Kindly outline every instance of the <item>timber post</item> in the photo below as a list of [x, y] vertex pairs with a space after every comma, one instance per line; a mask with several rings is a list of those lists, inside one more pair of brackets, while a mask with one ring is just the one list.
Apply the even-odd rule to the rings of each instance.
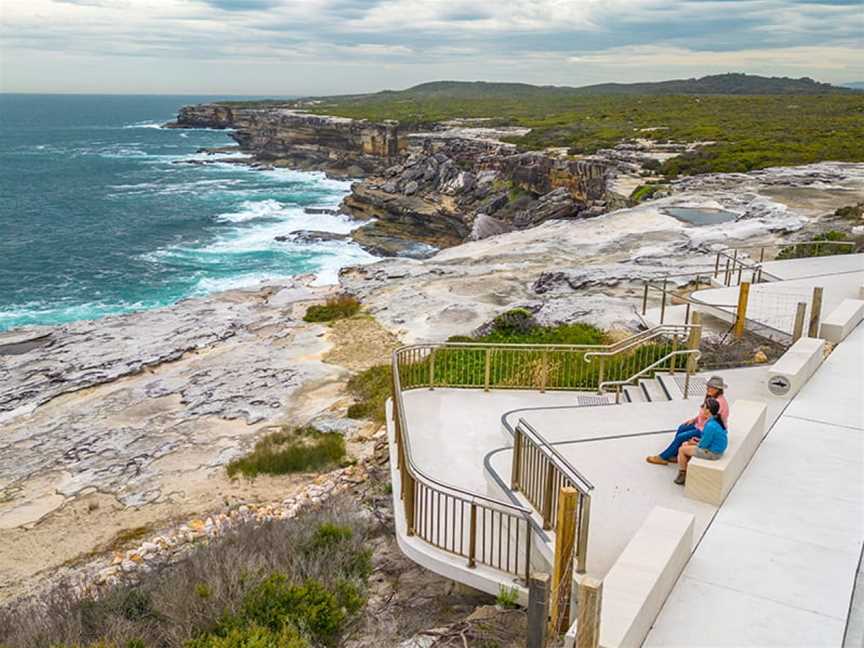
[[602, 581], [591, 577], [584, 577], [579, 585], [577, 595], [577, 617], [578, 621], [575, 648], [598, 648], [599, 644], [602, 598]]
[[529, 593], [527, 617], [527, 648], [545, 648], [546, 642], [546, 633], [549, 616], [549, 591], [550, 575], [543, 573], [535, 573], [530, 576], [528, 584]]
[[798, 302], [796, 309], [796, 313], [794, 323], [792, 341], [793, 344], [803, 336], [807, 302]]
[[746, 316], [749, 297], [750, 283], [742, 281], [739, 285], [739, 293], [735, 324], [734, 334], [736, 338], [742, 338], [744, 333], [746, 322]]
[[814, 338], [818, 336], [818, 332], [821, 313], [823, 293], [823, 287], [814, 287], [812, 296], [810, 318], [808, 333], [808, 336]]
[[570, 602], [572, 589], [574, 553], [576, 537], [576, 518], [578, 499], [578, 491], [572, 487], [561, 487], [559, 491], [552, 586], [550, 629], [555, 636], [565, 633], [570, 625]]

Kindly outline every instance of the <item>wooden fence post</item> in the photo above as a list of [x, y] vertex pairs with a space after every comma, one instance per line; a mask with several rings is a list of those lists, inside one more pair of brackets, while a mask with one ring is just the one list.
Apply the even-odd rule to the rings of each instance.
[[531, 575], [528, 585], [529, 595], [527, 617], [527, 648], [545, 648], [549, 611], [549, 575], [544, 573], [536, 573]]
[[808, 337], [818, 337], [819, 322], [820, 322], [823, 293], [823, 287], [814, 287], [812, 296], [809, 327], [808, 332]]
[[734, 333], [736, 338], [742, 338], [745, 330], [746, 317], [749, 295], [750, 283], [746, 282], [741, 282], [739, 285], [739, 295], [736, 316]]
[[807, 305], [806, 302], [798, 302], [795, 316], [792, 340], [793, 344], [803, 336], [805, 318]]
[[434, 391], [434, 384], [435, 362], [435, 356], [436, 352], [434, 348], [430, 351], [429, 366], [429, 389]]
[[570, 604], [573, 574], [574, 553], [576, 533], [576, 516], [578, 497], [578, 491], [572, 487], [560, 487], [557, 515], [551, 605], [550, 634], [556, 635], [565, 633], [570, 626]]
[[578, 586], [577, 602], [577, 617], [578, 621], [575, 648], [597, 648], [599, 644], [602, 597], [602, 581], [591, 577], [584, 577]]
[[511, 482], [511, 491], [518, 491], [520, 486], [520, 476], [521, 478], [523, 435], [520, 426], [517, 425], [514, 432], [514, 444], [512, 453]]
[[486, 347], [485, 352], [484, 365], [484, 391], [488, 392], [490, 387], [491, 363], [491, 349]]
[[[691, 317], [691, 326], [687, 346], [688, 350], [698, 350], [701, 342], [701, 313], [694, 310]], [[687, 360], [687, 365], [685, 379], [684, 397], [686, 400], [689, 396], [689, 389], [690, 377], [696, 370], [697, 362], [694, 354], [689, 354]]]
[[403, 484], [403, 502], [406, 521], [407, 536], [412, 536], [416, 533], [415, 520], [415, 481], [406, 468], [405, 477], [407, 478]]

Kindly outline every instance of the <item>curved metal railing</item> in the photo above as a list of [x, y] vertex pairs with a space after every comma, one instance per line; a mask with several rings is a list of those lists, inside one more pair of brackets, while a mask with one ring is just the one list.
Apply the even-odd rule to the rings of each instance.
[[[432, 477], [418, 466], [411, 450], [403, 393], [412, 389], [444, 387], [484, 389], [509, 389], [597, 391], [605, 379], [619, 377], [678, 349], [698, 326], [665, 324], [610, 345], [511, 344], [456, 343], [418, 344], [397, 349], [392, 356], [393, 415], [400, 481], [399, 494], [403, 504], [408, 535], [415, 536], [441, 550], [466, 558], [470, 568], [482, 564], [527, 580], [530, 564], [532, 521], [530, 509], [475, 493]], [[526, 423], [515, 436], [511, 485], [522, 493], [540, 514], [544, 528], [554, 528], [553, 516], [560, 487], [571, 486], [581, 494], [578, 516], [577, 569], [584, 570], [592, 486], [542, 435]]]
[[414, 461], [411, 450], [410, 436], [404, 433], [407, 428], [402, 395], [401, 372], [401, 360], [407, 349], [400, 349], [394, 353], [392, 363], [393, 391], [393, 413], [401, 496], [408, 535], [418, 537], [438, 549], [466, 558], [470, 568], [479, 563], [522, 578], [527, 582], [530, 569], [531, 535], [531, 514], [529, 509], [496, 500], [440, 481], [426, 474]]

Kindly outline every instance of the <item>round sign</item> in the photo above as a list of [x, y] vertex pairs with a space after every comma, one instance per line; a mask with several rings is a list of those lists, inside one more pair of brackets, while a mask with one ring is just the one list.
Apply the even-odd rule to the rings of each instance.
[[768, 387], [770, 392], [775, 395], [780, 396], [785, 395], [790, 390], [791, 384], [787, 377], [780, 375], [770, 376], [768, 383]]

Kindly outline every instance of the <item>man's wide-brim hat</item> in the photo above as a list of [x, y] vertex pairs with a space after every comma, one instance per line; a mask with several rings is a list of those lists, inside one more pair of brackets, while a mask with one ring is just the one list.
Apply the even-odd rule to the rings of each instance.
[[707, 382], [707, 387], [712, 387], [712, 388], [725, 390], [728, 386], [720, 376], [715, 375], [710, 378]]

